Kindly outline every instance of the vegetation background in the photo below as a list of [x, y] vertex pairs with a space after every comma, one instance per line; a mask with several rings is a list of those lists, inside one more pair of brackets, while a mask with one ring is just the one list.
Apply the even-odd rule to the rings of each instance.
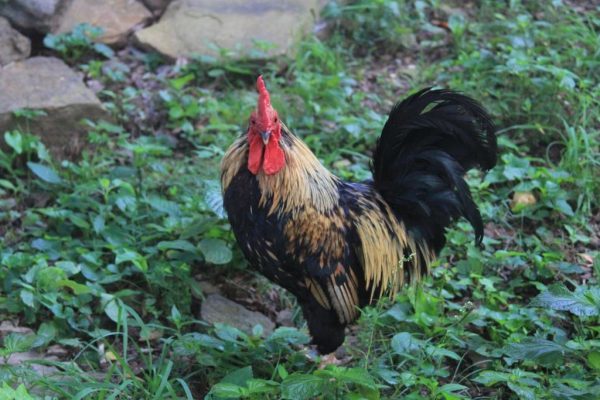
[[[235, 61], [227, 50], [218, 58], [195, 59], [184, 65], [174, 65], [154, 55], [129, 48], [117, 54], [93, 43], [94, 29], [83, 27], [69, 34], [46, 37], [46, 49], [105, 87], [99, 96], [117, 122], [88, 123], [91, 147], [76, 161], [54, 161], [39, 140], [27, 132], [27, 121], [36, 111], [22, 110], [23, 129], [3, 133], [0, 160], [0, 317], [3, 326], [0, 353], [0, 399], [314, 399], [600, 399], [600, 216], [598, 203], [600, 187], [600, 9], [593, 2], [569, 0], [460, 2], [359, 0], [346, 3], [331, 1], [323, 12], [330, 31], [327, 39], [308, 37], [298, 44], [296, 56], [263, 62]], [[475, 247], [469, 225], [460, 222], [448, 234], [448, 244], [428, 280], [364, 311], [345, 348], [345, 365], [318, 369], [318, 360], [306, 356], [307, 331], [291, 296], [246, 269], [223, 213], [218, 182], [219, 161], [225, 149], [243, 130], [255, 100], [253, 82], [258, 72], [264, 74], [279, 114], [310, 146], [327, 167], [343, 178], [359, 180], [369, 177], [368, 156], [392, 103], [425, 86], [449, 87], [475, 97], [491, 111], [497, 123], [501, 156], [497, 167], [486, 175], [471, 173], [468, 179], [487, 225], [483, 248]], [[294, 327], [282, 326], [265, 338], [259, 326], [250, 335], [225, 325], [209, 326], [198, 317], [204, 286], [198, 280], [211, 282], [233, 299], [274, 318], [286, 311]], [[18, 363], [5, 363], [20, 354], [36, 355]]]

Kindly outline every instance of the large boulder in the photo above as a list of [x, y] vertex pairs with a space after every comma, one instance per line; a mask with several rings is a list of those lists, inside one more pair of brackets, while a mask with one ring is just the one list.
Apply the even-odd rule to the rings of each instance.
[[78, 24], [87, 23], [94, 26], [98, 26], [104, 28], [104, 33], [100, 39], [103, 43], [114, 45], [120, 45], [125, 43], [128, 35], [138, 26], [142, 24], [153, 15], [141, 3], [136, 0], [73, 0], [71, 4], [66, 8], [54, 33], [62, 33], [72, 31]]
[[14, 26], [27, 30], [37, 31], [43, 33], [48, 33], [57, 27], [61, 12], [72, 0], [10, 0], [8, 1], [0, 1], [0, 15], [4, 16], [10, 20]]
[[263, 314], [255, 311], [250, 311], [241, 305], [230, 300], [218, 294], [210, 294], [203, 302], [201, 308], [201, 318], [210, 323], [221, 323], [233, 326], [247, 333], [252, 333], [253, 327], [260, 324], [263, 328], [263, 334], [268, 335], [275, 329], [275, 324], [267, 317]]
[[263, 51], [266, 56], [274, 56], [288, 52], [297, 38], [312, 28], [321, 2], [317, 0], [234, 0], [227, 1], [217, 0], [173, 0], [158, 23], [145, 29], [136, 32], [134, 36], [140, 46], [155, 50], [172, 59], [197, 55], [218, 55], [220, 48], [239, 50], [238, 55], [256, 57], [256, 52], [251, 51], [256, 48], [256, 41], [274, 46]]
[[[56, 156], [71, 156], [76, 154], [82, 149], [85, 127], [80, 123], [84, 119], [98, 120], [109, 118], [100, 102], [91, 90], [86, 87], [81, 78], [59, 59], [43, 57], [34, 57], [27, 60], [13, 63], [0, 68], [0, 87], [2, 91], [0, 98], [0, 135], [10, 129], [27, 129], [32, 133], [40, 136], [46, 145]], [[34, 109], [43, 111], [47, 114], [26, 123], [14, 116], [14, 110]]]
[[31, 50], [31, 44], [29, 39], [18, 32], [17, 30], [13, 29], [8, 20], [0, 16], [0, 66], [5, 65], [11, 62], [21, 60], [29, 57]]

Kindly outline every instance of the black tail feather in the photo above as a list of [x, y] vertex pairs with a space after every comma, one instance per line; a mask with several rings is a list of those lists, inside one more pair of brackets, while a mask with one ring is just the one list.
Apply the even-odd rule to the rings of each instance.
[[480, 104], [468, 97], [450, 90], [432, 90], [427, 88], [409, 97], [395, 106], [391, 111], [375, 149], [372, 167], [375, 186], [413, 236], [419, 240], [424, 240], [438, 252], [445, 244], [445, 229], [453, 221], [463, 215], [474, 227], [477, 243], [481, 242], [483, 235], [483, 225], [479, 211], [472, 199], [463, 175], [470, 169], [478, 167], [486, 171], [495, 165], [497, 156], [495, 129], [490, 117]]

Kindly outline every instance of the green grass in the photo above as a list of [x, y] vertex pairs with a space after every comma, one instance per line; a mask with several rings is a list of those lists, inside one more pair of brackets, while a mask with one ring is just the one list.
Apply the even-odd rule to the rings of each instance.
[[[199, 59], [161, 74], [166, 63], [153, 54], [119, 56], [99, 52], [81, 28], [72, 35], [48, 38], [48, 45], [71, 64], [105, 86], [100, 96], [116, 123], [88, 123], [90, 140], [95, 146], [76, 161], [55, 161], [37, 138], [28, 133], [27, 122], [38, 113], [23, 109], [21, 129], [2, 135], [7, 146], [0, 147], [0, 319], [32, 330], [3, 335], [0, 357], [31, 350], [40, 357], [18, 365], [0, 365], [0, 399], [38, 398], [143, 399], [207, 398], [366, 399], [590, 399], [600, 392], [600, 265], [599, 250], [600, 147], [600, 12], [596, 7], [583, 14], [566, 2], [483, 2], [453, 7], [434, 1], [361, 0], [347, 5], [331, 3], [325, 13], [333, 30], [329, 39], [305, 38], [294, 57], [266, 62], [234, 61], [226, 51], [219, 59]], [[363, 311], [345, 349], [351, 358], [346, 365], [318, 370], [318, 361], [306, 356], [307, 331], [292, 298], [247, 270], [223, 213], [218, 184], [218, 165], [225, 149], [242, 130], [255, 101], [253, 82], [258, 73], [264, 74], [279, 114], [338, 176], [357, 180], [369, 178], [368, 155], [392, 103], [422, 87], [436, 85], [461, 90], [484, 103], [499, 125], [500, 164], [486, 175], [471, 173], [468, 179], [487, 225], [483, 247], [474, 246], [471, 228], [463, 221], [448, 232], [448, 242], [429, 279]], [[259, 328], [249, 334], [224, 325], [210, 326], [197, 318], [203, 293], [195, 275], [222, 286], [233, 298], [268, 313], [290, 308], [297, 328], [281, 327], [265, 338]], [[148, 72], [142, 85], [128, 79], [134, 67]], [[67, 352], [56, 360], [45, 357], [57, 344]], [[42, 375], [34, 366], [54, 367], [54, 375]], [[517, 201], [516, 193], [527, 195], [530, 202]]]

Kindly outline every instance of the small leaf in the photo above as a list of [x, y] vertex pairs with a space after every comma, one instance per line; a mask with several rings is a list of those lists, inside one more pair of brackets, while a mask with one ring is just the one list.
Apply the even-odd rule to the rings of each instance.
[[210, 209], [217, 217], [222, 218], [226, 216], [223, 204], [223, 200], [222, 195], [220, 189], [216, 188], [211, 188], [206, 191], [205, 197], [205, 201]]
[[589, 353], [587, 357], [588, 364], [594, 369], [600, 371], [600, 351], [594, 351], [590, 353]]
[[125, 249], [126, 250], [120, 250], [115, 259], [115, 262], [117, 265], [125, 262], [130, 262], [137, 267], [143, 272], [148, 272], [148, 267], [147, 260], [140, 254], [134, 251]]
[[38, 163], [28, 162], [27, 161], [27, 165], [32, 172], [41, 179], [47, 183], [58, 184], [62, 182], [61, 178], [58, 175], [53, 169], [47, 166]]
[[391, 344], [392, 349], [398, 354], [405, 355], [421, 348], [421, 341], [414, 338], [410, 333], [406, 332], [396, 334], [392, 339]]
[[112, 58], [114, 55], [114, 51], [109, 47], [105, 44], [101, 43], [95, 43], [93, 47], [96, 52], [106, 57], [107, 58]]
[[105, 224], [105, 220], [103, 216], [99, 215], [97, 215], [93, 220], [93, 226], [94, 232], [98, 234], [102, 232], [104, 230]]
[[36, 347], [44, 346], [50, 343], [56, 336], [58, 332], [56, 327], [53, 323], [45, 322], [39, 326], [35, 340], [31, 346]]
[[71, 289], [75, 295], [79, 295], [86, 294], [91, 292], [91, 289], [88, 287], [72, 280], [64, 279], [66, 280], [62, 280], [58, 281], [58, 284], [67, 287]]
[[207, 262], [214, 264], [226, 264], [232, 260], [232, 252], [228, 247], [226, 242], [220, 239], [208, 238], [209, 239], [204, 239], [199, 243], [199, 247]]
[[119, 323], [121, 318], [124, 316], [125, 312], [123, 308], [120, 299], [114, 298], [107, 302], [104, 309], [105, 314], [114, 322]]
[[162, 251], [167, 250], [179, 250], [188, 252], [192, 253], [196, 253], [197, 251], [196, 247], [193, 244], [186, 240], [176, 240], [172, 241], [162, 241], [157, 244], [157, 248]]
[[25, 289], [24, 289], [20, 291], [20, 297], [24, 304], [28, 306], [33, 308], [34, 306], [34, 295], [32, 291]]
[[173, 79], [169, 81], [173, 88], [177, 90], [181, 90], [183, 87], [194, 79], [194, 74], [190, 73], [191, 74], [184, 75], [180, 77]]

